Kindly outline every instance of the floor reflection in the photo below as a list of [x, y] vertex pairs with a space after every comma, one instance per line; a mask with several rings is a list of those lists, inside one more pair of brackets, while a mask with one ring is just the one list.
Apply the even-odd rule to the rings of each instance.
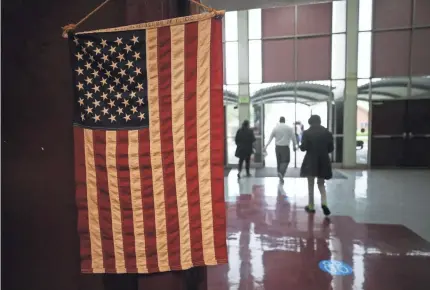
[[[306, 193], [290, 192], [306, 181], [301, 179], [291, 179], [287, 191], [273, 180], [257, 180], [249, 179], [235, 184], [231, 182], [227, 188], [228, 247], [229, 251], [229, 265], [209, 269], [209, 289], [268, 289], [272, 290], [283, 289], [339, 289], [343, 290], [358, 289], [374, 290], [387, 289], [393, 290], [402, 289], [429, 289], [430, 281], [430, 244], [402, 225], [361, 224], [346, 216], [334, 216], [329, 219], [324, 218], [321, 212], [311, 216], [303, 211], [306, 200]], [[353, 268], [353, 274], [348, 276], [333, 276], [319, 269], [318, 263], [323, 260], [340, 260]], [[365, 191], [360, 190], [352, 193], [358, 199], [365, 198]]]

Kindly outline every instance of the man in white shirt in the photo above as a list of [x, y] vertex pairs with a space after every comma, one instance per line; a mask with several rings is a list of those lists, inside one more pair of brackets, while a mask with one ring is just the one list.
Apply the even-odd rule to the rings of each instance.
[[273, 130], [271, 134], [268, 142], [265, 148], [265, 152], [274, 137], [275, 139], [276, 149], [277, 167], [278, 175], [282, 184], [284, 181], [284, 177], [290, 161], [290, 148], [289, 146], [292, 141], [294, 146], [293, 149], [296, 150], [297, 144], [297, 140], [293, 128], [285, 124], [285, 118], [281, 117], [279, 122]]

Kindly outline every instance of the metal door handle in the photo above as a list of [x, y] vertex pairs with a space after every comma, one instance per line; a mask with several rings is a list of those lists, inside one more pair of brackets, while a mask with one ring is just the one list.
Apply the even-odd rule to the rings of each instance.
[[403, 132], [402, 137], [403, 135], [403, 139], [406, 139], [407, 137], [408, 136], [406, 132]]
[[409, 137], [411, 140], [414, 136], [415, 135], [411, 132], [409, 132]]

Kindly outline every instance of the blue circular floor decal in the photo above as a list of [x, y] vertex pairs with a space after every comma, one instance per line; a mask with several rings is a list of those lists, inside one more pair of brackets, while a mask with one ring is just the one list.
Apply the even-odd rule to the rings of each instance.
[[328, 273], [334, 276], [344, 276], [352, 274], [353, 270], [352, 269], [349, 265], [340, 261], [332, 260], [324, 260], [319, 262], [319, 268], [323, 271]]

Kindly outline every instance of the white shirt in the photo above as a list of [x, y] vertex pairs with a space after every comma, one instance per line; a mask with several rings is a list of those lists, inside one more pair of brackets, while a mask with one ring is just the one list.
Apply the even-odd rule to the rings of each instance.
[[279, 123], [273, 130], [270, 136], [270, 138], [266, 146], [267, 147], [271, 142], [274, 137], [275, 139], [275, 144], [278, 146], [289, 146], [291, 142], [292, 141], [295, 147], [297, 146], [297, 142], [295, 134], [293, 128], [289, 126], [284, 123]]

